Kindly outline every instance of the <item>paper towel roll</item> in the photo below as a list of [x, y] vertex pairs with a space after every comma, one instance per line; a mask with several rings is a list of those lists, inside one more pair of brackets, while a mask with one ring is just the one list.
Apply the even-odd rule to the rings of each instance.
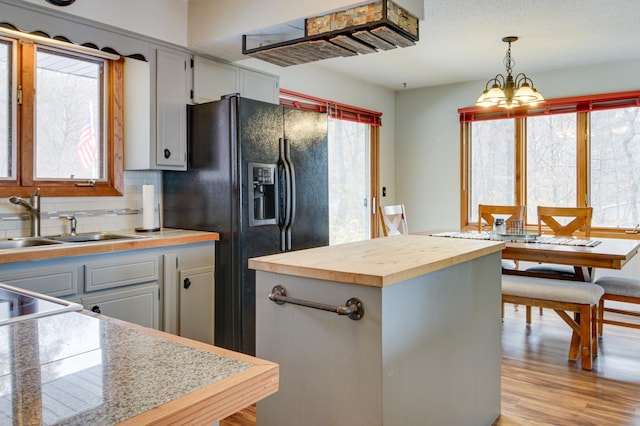
[[155, 214], [154, 216], [155, 208], [155, 202], [154, 185], [143, 185], [142, 190], [143, 200], [142, 209], [143, 217], [143, 221], [142, 228], [146, 230], [155, 228]]

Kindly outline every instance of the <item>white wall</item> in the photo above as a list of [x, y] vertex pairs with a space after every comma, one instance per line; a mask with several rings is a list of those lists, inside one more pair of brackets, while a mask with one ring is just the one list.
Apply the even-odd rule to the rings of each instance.
[[23, 0], [26, 2], [49, 8], [54, 10], [104, 23], [137, 33], [183, 46], [187, 45], [187, 23], [188, 0], [79, 0], [70, 6], [60, 7], [52, 5], [44, 0]]
[[[396, 97], [395, 172], [396, 200], [405, 204], [411, 232], [435, 229], [458, 229], [460, 224], [460, 140], [457, 108], [472, 106], [484, 87], [485, 81], [472, 82], [397, 92]], [[593, 65], [579, 68], [551, 71], [530, 76], [538, 89], [547, 98], [553, 98], [635, 90], [639, 90], [640, 59], [623, 62]], [[636, 256], [631, 265], [624, 272], [640, 277], [640, 256]]]

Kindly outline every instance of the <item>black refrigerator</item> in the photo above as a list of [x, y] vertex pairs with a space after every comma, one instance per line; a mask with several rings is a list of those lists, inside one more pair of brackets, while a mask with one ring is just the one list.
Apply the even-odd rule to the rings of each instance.
[[255, 355], [255, 271], [248, 269], [248, 258], [329, 244], [327, 121], [326, 114], [295, 109], [234, 96], [229, 96], [215, 102], [187, 106], [188, 162], [187, 171], [163, 171], [163, 223], [165, 227], [212, 231], [220, 233], [220, 240], [216, 243], [215, 276], [215, 345], [251, 355]]

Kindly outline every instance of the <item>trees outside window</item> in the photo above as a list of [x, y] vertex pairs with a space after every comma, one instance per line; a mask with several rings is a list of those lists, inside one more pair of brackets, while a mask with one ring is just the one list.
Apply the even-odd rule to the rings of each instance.
[[640, 223], [640, 118], [640, 91], [550, 100], [537, 109], [515, 111], [509, 110], [470, 108], [460, 108], [462, 161], [461, 212], [462, 228], [475, 229], [477, 225], [477, 204], [526, 205], [529, 230], [537, 227], [537, 205], [569, 207], [593, 206], [592, 235], [611, 236], [625, 236], [627, 231], [636, 229]]

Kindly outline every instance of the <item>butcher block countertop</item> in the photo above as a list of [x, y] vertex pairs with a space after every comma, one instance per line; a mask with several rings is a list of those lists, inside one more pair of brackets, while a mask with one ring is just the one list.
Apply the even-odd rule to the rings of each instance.
[[209, 232], [164, 228], [156, 232], [144, 232], [140, 233], [133, 230], [113, 231], [114, 234], [128, 234], [139, 238], [131, 239], [111, 240], [77, 243], [70, 243], [0, 250], [0, 264], [74, 256], [130, 250], [160, 247], [165, 246], [187, 244], [219, 240], [219, 234], [215, 232]]
[[387, 286], [481, 257], [488, 254], [501, 251], [505, 246], [504, 242], [442, 238], [420, 235], [401, 235], [297, 251], [249, 259], [249, 268], [263, 271], [346, 283], [380, 287]]
[[274, 363], [144, 327], [83, 311], [71, 312], [31, 319], [0, 326], [0, 351], [5, 362], [0, 363], [0, 385], [6, 392], [0, 399], [4, 409], [0, 410], [0, 424], [20, 424], [27, 418], [29, 424], [113, 425], [120, 424], [210, 425], [276, 392], [279, 386], [279, 366]]

